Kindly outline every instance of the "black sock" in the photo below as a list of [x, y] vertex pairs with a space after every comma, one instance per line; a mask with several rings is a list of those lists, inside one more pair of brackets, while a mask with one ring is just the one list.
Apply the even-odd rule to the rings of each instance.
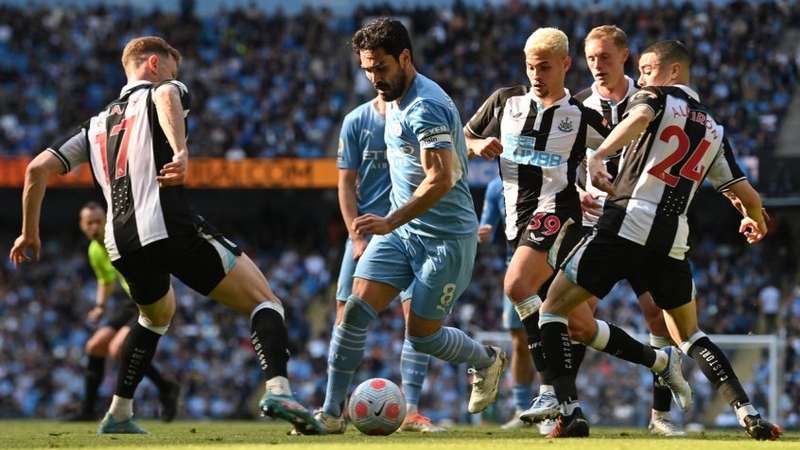
[[132, 325], [131, 330], [123, 345], [120, 360], [120, 366], [118, 371], [117, 384], [115, 395], [120, 397], [132, 399], [136, 388], [143, 378], [145, 372], [148, 368], [156, 351], [157, 345], [161, 335], [146, 328], [137, 322]]
[[[658, 376], [654, 372], [653, 377], [653, 402], [652, 409], [661, 412], [669, 412], [671, 408], [671, 404], [672, 398], [670, 389], [661, 383]], [[654, 349], [658, 347], [650, 347]]]
[[85, 377], [84, 390], [84, 396], [82, 408], [82, 413], [87, 414], [93, 414], [95, 409], [99, 388], [103, 381], [105, 369], [105, 357], [100, 357], [89, 355], [88, 360]]
[[647, 345], [643, 344], [626, 333], [626, 332], [612, 324], [608, 324], [610, 335], [607, 345], [603, 351], [617, 357], [627, 361], [643, 365], [648, 368], [652, 367], [656, 360], [656, 353], [654, 349]]
[[573, 376], [577, 378], [577, 374], [585, 356], [586, 350], [586, 345], [580, 343], [578, 344], [573, 343], [571, 346], [572, 354], [572, 368]]
[[151, 363], [144, 372], [144, 375], [157, 387], [159, 391], [163, 393], [166, 389], [170, 387], [168, 380], [164, 379], [160, 372], [155, 365], [156, 364]]
[[692, 344], [687, 354], [694, 359], [703, 373], [706, 377], [723, 397], [727, 400], [732, 407], [737, 408], [743, 404], [749, 403], [749, 398], [738, 379], [726, 356], [709, 338], [704, 336]]
[[536, 371], [542, 374], [542, 384], [551, 385], [551, 380], [548, 380], [546, 374], [546, 364], [544, 352], [541, 341], [541, 333], [538, 325], [539, 317], [539, 313], [537, 312], [522, 321], [526, 331], [528, 348], [531, 354]]
[[556, 392], [559, 403], [568, 403], [577, 400], [577, 395], [572, 360], [572, 348], [567, 325], [560, 322], [548, 322], [541, 327], [542, 339], [547, 365], [547, 378], [551, 380]]
[[288, 341], [288, 332], [282, 316], [275, 310], [271, 308], [262, 308], [253, 315], [251, 326], [251, 340], [259, 360], [259, 364], [267, 381], [277, 376], [287, 377], [287, 366], [289, 358]]

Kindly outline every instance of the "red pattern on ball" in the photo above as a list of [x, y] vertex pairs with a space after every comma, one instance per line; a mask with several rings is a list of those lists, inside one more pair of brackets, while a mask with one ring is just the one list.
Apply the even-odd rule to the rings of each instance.
[[372, 388], [380, 390], [386, 387], [386, 383], [384, 380], [380, 379], [376, 379], [370, 382], [370, 384]]
[[400, 414], [400, 407], [401, 406], [396, 403], [391, 403], [393, 404], [388, 405], [385, 412], [386, 416], [391, 419], [396, 419]]
[[355, 410], [357, 417], [362, 418], [366, 417], [368, 414], [368, 407], [364, 402], [360, 402], [356, 405]]

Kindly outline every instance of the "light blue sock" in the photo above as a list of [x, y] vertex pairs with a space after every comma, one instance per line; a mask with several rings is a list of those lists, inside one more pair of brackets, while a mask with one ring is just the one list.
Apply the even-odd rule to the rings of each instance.
[[512, 392], [514, 404], [517, 411], [523, 411], [528, 408], [532, 398], [532, 388], [530, 384], [514, 384], [512, 387]]
[[365, 347], [368, 325], [377, 315], [375, 311], [369, 304], [354, 296], [350, 296], [345, 309], [342, 323], [334, 328], [334, 334], [331, 341], [328, 360], [328, 377], [325, 401], [322, 409], [326, 414], [337, 417], [342, 416], [342, 408], [355, 371], [362, 361]]
[[459, 329], [450, 327], [443, 327], [434, 334], [424, 337], [408, 336], [408, 340], [416, 351], [428, 354], [442, 360], [454, 363], [467, 363], [478, 369], [486, 368], [494, 362], [495, 356], [489, 352], [485, 346], [472, 339]]
[[404, 342], [401, 357], [401, 369], [403, 390], [406, 400], [407, 405], [418, 406], [423, 383], [426, 376], [430, 359], [430, 355], [415, 351], [412, 344], [407, 338]]

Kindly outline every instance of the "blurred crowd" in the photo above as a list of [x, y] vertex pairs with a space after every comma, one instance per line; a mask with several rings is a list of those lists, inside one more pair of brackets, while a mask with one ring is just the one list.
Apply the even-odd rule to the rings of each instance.
[[[0, 417], [38, 417], [61, 418], [77, 406], [83, 390], [84, 344], [96, 326], [86, 321], [86, 314], [93, 305], [95, 281], [86, 259], [86, 243], [71, 236], [47, 239], [41, 262], [17, 270], [4, 261], [0, 272]], [[774, 333], [786, 338], [787, 346], [781, 354], [785, 368], [781, 401], [789, 415], [784, 426], [799, 426], [800, 418], [792, 406], [800, 403], [800, 291], [787, 278], [796, 270], [793, 249], [782, 240], [791, 238], [778, 231], [763, 244], [750, 248], [740, 242], [720, 243], [719, 236], [700, 235], [691, 252], [698, 293], [698, 307], [702, 328], [709, 333]], [[183, 389], [181, 418], [250, 418], [264, 384], [249, 339], [249, 321], [177, 284], [178, 311], [169, 332], [161, 341], [156, 360], [168, 377], [179, 380]], [[289, 370], [295, 392], [308, 405], [317, 407], [323, 403], [327, 353], [333, 317], [333, 301], [341, 249], [336, 245], [280, 242], [254, 243], [240, 236], [236, 238], [268, 276], [276, 294], [284, 300], [293, 356]], [[650, 414], [650, 372], [589, 350], [579, 380], [580, 395], [594, 424], [644, 425]], [[474, 334], [483, 331], [501, 331], [501, 284], [504, 268], [504, 251], [501, 245], [483, 245], [480, 249], [473, 279], [448, 321]], [[433, 361], [423, 389], [422, 409], [436, 421], [470, 421], [465, 409], [468, 390], [466, 368]], [[400, 381], [399, 356], [402, 346], [403, 319], [398, 303], [374, 323], [359, 379], [378, 376]], [[632, 290], [623, 281], [599, 305], [598, 316], [635, 333], [648, 333]], [[766, 409], [768, 371], [767, 360], [755, 354], [752, 377], [743, 377], [756, 405]], [[691, 368], [699, 408], [684, 421], [711, 421], [703, 415], [713, 399], [713, 391], [698, 370]], [[157, 391], [146, 379], [137, 395], [137, 417], [154, 417], [157, 412]], [[510, 394], [511, 380], [506, 376], [499, 404], [484, 418], [502, 421], [514, 413]], [[109, 398], [113, 392], [116, 372], [108, 369], [100, 397]], [[12, 238], [6, 235], [0, 246], [0, 254], [6, 254], [3, 248]], [[735, 360], [740, 350], [725, 348]], [[116, 294], [114, 302], [127, 302], [126, 298]]]
[[[526, 38], [537, 26], [558, 26], [569, 33], [574, 61], [567, 84], [575, 93], [592, 82], [582, 54], [582, 39], [593, 26], [613, 22], [628, 32], [632, 53], [627, 72], [637, 75], [635, 62], [644, 46], [658, 39], [681, 38], [693, 53], [693, 84], [723, 122], [741, 158], [772, 152], [781, 120], [798, 80], [798, 47], [781, 41], [786, 29], [800, 25], [798, 2], [733, 2], [722, 6], [710, 1], [701, 6], [668, 2], [663, 5], [617, 5], [613, 9], [529, 4], [513, 0], [501, 6], [466, 6], [456, 3], [450, 10], [424, 6], [402, 11], [356, 8], [350, 16], [336, 16], [326, 9], [308, 9], [298, 16], [285, 16], [280, 11], [269, 14], [255, 8], [224, 11], [210, 17], [197, 17], [189, 8], [178, 14], [136, 11], [130, 7], [96, 7], [89, 9], [0, 7], [0, 131], [0, 155], [32, 154], [50, 143], [59, 133], [84, 120], [116, 96], [125, 79], [119, 63], [122, 45], [134, 35], [161, 34], [183, 53], [184, 61], [179, 78], [188, 85], [194, 102], [190, 122], [192, 154], [233, 158], [294, 156], [301, 157], [333, 156], [340, 119], [352, 106], [375, 94], [358, 67], [349, 48], [349, 37], [365, 19], [384, 12], [406, 18], [415, 43], [415, 61], [421, 72], [442, 84], [455, 100], [466, 120], [498, 86], [526, 82], [521, 49]], [[748, 165], [755, 172], [758, 166], [751, 161]]]

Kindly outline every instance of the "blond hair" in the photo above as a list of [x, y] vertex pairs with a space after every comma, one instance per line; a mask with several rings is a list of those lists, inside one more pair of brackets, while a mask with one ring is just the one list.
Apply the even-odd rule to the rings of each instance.
[[591, 40], [596, 39], [602, 39], [609, 38], [620, 49], [628, 49], [628, 41], [626, 33], [621, 29], [614, 25], [602, 25], [594, 28], [589, 32], [585, 39], [585, 43], [587, 43]]
[[568, 56], [569, 52], [569, 44], [567, 35], [562, 31], [556, 28], [547, 27], [545, 28], [539, 28], [530, 35], [525, 43], [524, 52], [526, 56], [541, 52], [548, 52], [563, 56]]
[[134, 63], [137, 67], [148, 57], [153, 54], [161, 56], [172, 56], [179, 65], [182, 57], [179, 51], [166, 42], [163, 38], [155, 36], [145, 36], [132, 39], [127, 43], [123, 51], [121, 60], [123, 67], [127, 68], [129, 64]]

